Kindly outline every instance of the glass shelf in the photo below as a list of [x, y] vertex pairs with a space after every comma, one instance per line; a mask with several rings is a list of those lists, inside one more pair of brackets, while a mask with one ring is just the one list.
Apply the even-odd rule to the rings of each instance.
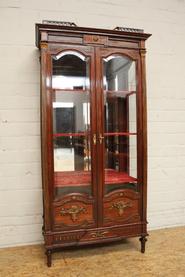
[[[69, 136], [75, 137], [86, 136], [90, 136], [90, 134], [84, 133], [56, 133], [58, 134], [53, 134], [53, 137], [71, 137]], [[108, 133], [104, 133], [105, 136], [124, 136], [137, 135], [137, 133], [121, 132], [110, 132]]]
[[124, 136], [137, 135], [137, 133], [123, 132], [110, 132], [108, 133], [104, 133], [105, 136]]
[[114, 97], [125, 98], [130, 96], [137, 93], [135, 92], [137, 91], [123, 91], [117, 90], [119, 91], [104, 90], [104, 93], [107, 95], [105, 96], [109, 98]]
[[57, 133], [52, 135], [54, 136], [52, 137], [78, 137], [85, 136], [89, 136], [89, 134], [85, 133]]
[[86, 89], [74, 89], [76, 88], [72, 89], [65, 89], [57, 88], [53, 88], [51, 91], [54, 93], [58, 92], [69, 93], [89, 93], [90, 91]]

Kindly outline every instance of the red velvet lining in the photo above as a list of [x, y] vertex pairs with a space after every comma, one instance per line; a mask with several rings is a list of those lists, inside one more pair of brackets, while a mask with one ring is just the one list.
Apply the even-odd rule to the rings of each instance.
[[[67, 171], [63, 172], [55, 172], [54, 177], [55, 175], [55, 185], [56, 187], [67, 186], [83, 186], [90, 185], [91, 183], [91, 172], [89, 171]], [[128, 175], [127, 173], [123, 172], [119, 172], [115, 170], [111, 169], [106, 169], [105, 174], [105, 184], [117, 184], [131, 182], [135, 182], [138, 180], [137, 179]]]

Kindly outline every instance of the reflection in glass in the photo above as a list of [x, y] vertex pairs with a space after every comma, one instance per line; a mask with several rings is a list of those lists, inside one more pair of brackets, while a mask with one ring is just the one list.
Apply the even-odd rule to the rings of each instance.
[[71, 51], [66, 51], [53, 58], [53, 69], [52, 84], [52, 88], [65, 89], [70, 89], [70, 90], [74, 89], [79, 90], [79, 89], [84, 90], [90, 87], [89, 86], [88, 66], [86, 66], [86, 61], [84, 56], [76, 52], [75, 53]]
[[103, 62], [104, 70], [104, 86], [105, 90], [118, 91], [135, 91], [136, 89], [135, 67], [135, 62], [126, 57], [121, 56], [117, 55], [113, 55], [106, 58], [104, 60], [104, 64]]
[[129, 175], [134, 177], [137, 178], [137, 146], [136, 148], [137, 144], [137, 137], [135, 136], [130, 136], [129, 141], [129, 169], [128, 167], [129, 171], [128, 170]]
[[136, 155], [137, 151], [136, 122], [136, 69], [135, 62], [126, 57], [118, 55], [112, 55], [103, 60], [104, 84], [104, 119], [105, 117], [104, 126], [105, 148], [105, 192], [107, 193], [117, 189], [126, 188], [126, 187], [136, 189], [137, 175], [137, 159]]
[[89, 60], [80, 54], [72, 51], [66, 51], [53, 58], [53, 65], [52, 88], [56, 90], [53, 91], [53, 136], [54, 156], [55, 194], [58, 196], [74, 192], [91, 193], [91, 155], [90, 146], [90, 111], [89, 88]]
[[136, 92], [131, 92], [133, 93], [129, 93], [127, 96], [128, 113], [128, 124], [129, 132], [132, 133], [132, 132], [136, 133], [137, 128], [136, 123]]

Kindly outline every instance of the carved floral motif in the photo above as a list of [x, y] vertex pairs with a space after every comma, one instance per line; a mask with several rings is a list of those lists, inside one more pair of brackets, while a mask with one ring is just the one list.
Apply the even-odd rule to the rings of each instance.
[[130, 202], [118, 201], [120, 202], [116, 202], [111, 205], [110, 209], [117, 209], [118, 211], [119, 216], [122, 216], [124, 212], [124, 208], [125, 209], [129, 207], [132, 207], [132, 203]]
[[100, 238], [105, 237], [105, 235], [109, 232], [105, 231], [96, 231], [98, 232], [93, 232], [91, 235], [92, 238]]
[[81, 213], [85, 213], [86, 211], [87, 210], [83, 207], [77, 206], [78, 205], [73, 205], [69, 208], [62, 208], [62, 210], [60, 212], [61, 216], [70, 215], [72, 221], [74, 222], [78, 220], [78, 215]]

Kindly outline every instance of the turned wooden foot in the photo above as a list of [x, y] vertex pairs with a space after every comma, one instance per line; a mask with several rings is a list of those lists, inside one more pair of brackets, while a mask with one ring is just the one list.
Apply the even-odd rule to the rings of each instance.
[[52, 251], [50, 250], [46, 250], [47, 262], [47, 266], [50, 267], [51, 267], [52, 261]]
[[143, 236], [139, 239], [141, 243], [141, 253], [145, 253], [145, 244], [147, 240], [148, 239], [144, 236]]

